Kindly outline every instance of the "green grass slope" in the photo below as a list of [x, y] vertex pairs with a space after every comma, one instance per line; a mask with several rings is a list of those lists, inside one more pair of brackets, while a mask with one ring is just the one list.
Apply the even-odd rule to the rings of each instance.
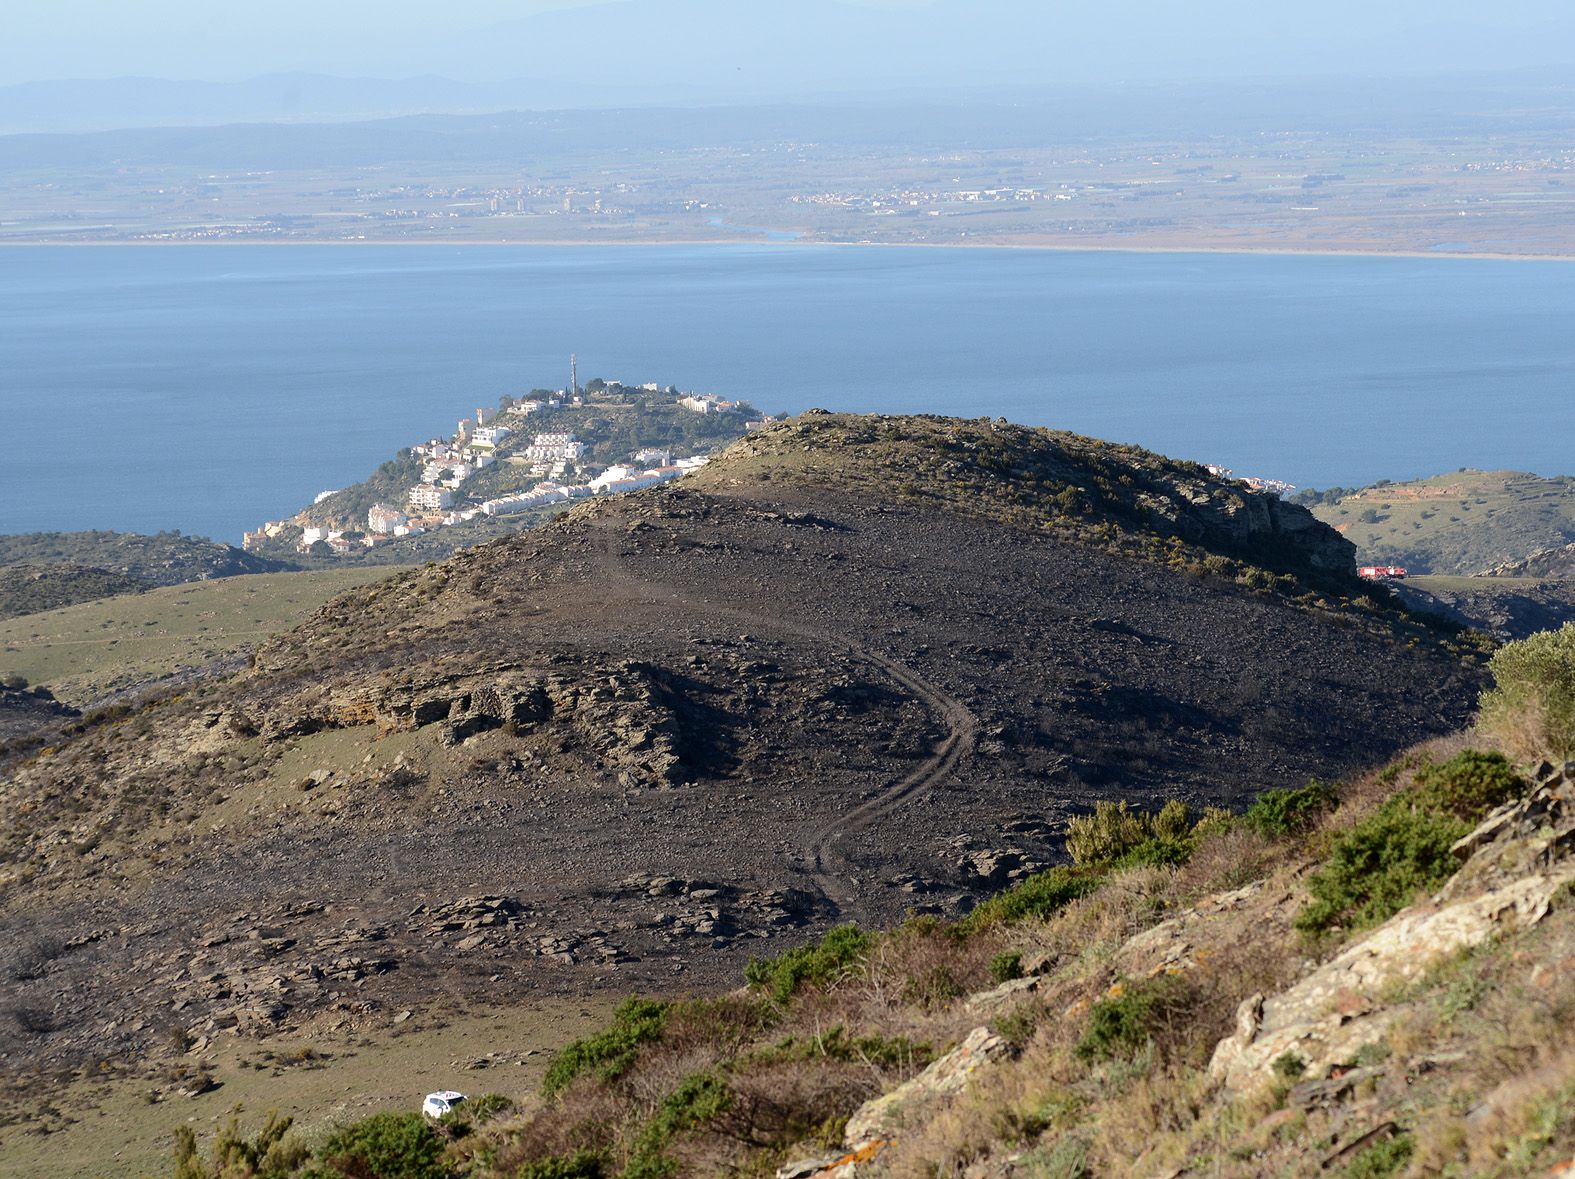
[[1298, 497], [1299, 502], [1310, 504], [1315, 515], [1355, 544], [1362, 563], [1399, 564], [1416, 573], [1472, 575], [1575, 541], [1575, 476], [1545, 477], [1520, 472], [1463, 470], [1401, 483], [1384, 482], [1354, 491], [1335, 490], [1332, 501], [1315, 493]]
[[340, 592], [390, 576], [394, 571], [385, 567], [234, 577], [159, 588], [140, 594], [93, 601], [0, 622], [0, 677], [19, 676], [31, 684], [46, 686], [62, 701], [80, 705], [121, 690], [190, 670], [251, 646], [302, 621]]

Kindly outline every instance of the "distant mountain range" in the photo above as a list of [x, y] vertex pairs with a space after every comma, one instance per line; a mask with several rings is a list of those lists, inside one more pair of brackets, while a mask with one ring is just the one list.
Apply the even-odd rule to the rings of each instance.
[[[172, 81], [154, 75], [84, 81], [36, 81], [0, 88], [0, 133], [268, 121], [320, 121], [499, 110], [770, 103], [1027, 88], [1148, 89], [1156, 84], [1359, 77], [1414, 79], [1444, 73], [1541, 70], [1553, 85], [1568, 90], [1563, 64], [1575, 55], [1575, 12], [1533, 17], [1499, 6], [1488, 19], [1463, 3], [1358, 5], [1352, 0], [1299, 9], [1216, 0], [1202, 8], [1128, 0], [1087, 10], [995, 0], [944, 0], [918, 8], [880, 9], [829, 0], [620, 0], [474, 27], [458, 19], [418, 32], [391, 23], [374, 42], [331, 30], [294, 45], [274, 30], [249, 52], [183, 45], [178, 29], [157, 50], [109, 44], [113, 24], [85, 31], [67, 59], [88, 75], [119, 68], [142, 76], [196, 71], [233, 78], [262, 61], [291, 69], [241, 81]], [[27, 77], [17, 44], [0, 51], [0, 76]], [[1457, 75], [1445, 90], [1458, 98], [1478, 85]]]

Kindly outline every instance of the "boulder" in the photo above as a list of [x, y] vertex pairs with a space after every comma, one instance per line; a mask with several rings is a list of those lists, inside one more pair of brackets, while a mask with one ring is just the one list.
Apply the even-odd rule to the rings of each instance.
[[1289, 1052], [1303, 1058], [1310, 1079], [1323, 1079], [1336, 1066], [1350, 1063], [1359, 1049], [1381, 1039], [1400, 1012], [1383, 1004], [1382, 993], [1398, 984], [1414, 982], [1446, 958], [1508, 930], [1530, 926], [1546, 916], [1554, 896], [1575, 880], [1575, 809], [1563, 795], [1575, 788], [1563, 782], [1537, 787], [1526, 796], [1494, 812], [1456, 846], [1467, 862], [1435, 897], [1413, 904], [1281, 993], [1267, 998], [1257, 994], [1241, 1003], [1236, 1032], [1219, 1043], [1211, 1061], [1210, 1074], [1235, 1091], [1270, 1082], [1273, 1062]]

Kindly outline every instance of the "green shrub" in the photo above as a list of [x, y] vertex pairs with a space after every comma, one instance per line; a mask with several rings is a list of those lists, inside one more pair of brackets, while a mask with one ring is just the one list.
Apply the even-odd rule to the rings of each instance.
[[1557, 631], [1545, 631], [1503, 646], [1492, 658], [1489, 665], [1496, 686], [1481, 695], [1480, 724], [1483, 729], [1497, 738], [1514, 756], [1528, 762], [1544, 756], [1557, 761], [1575, 759], [1575, 623], [1567, 623]]
[[619, 1004], [607, 1028], [591, 1036], [576, 1041], [567, 1046], [548, 1069], [543, 1081], [543, 1092], [549, 1096], [558, 1093], [583, 1073], [592, 1072], [604, 1083], [614, 1081], [633, 1065], [643, 1045], [660, 1038], [669, 1016], [669, 1004], [632, 996]]
[[1149, 830], [1152, 838], [1158, 840], [1180, 840], [1190, 832], [1192, 825], [1192, 818], [1190, 810], [1186, 804], [1179, 800], [1173, 799], [1166, 802], [1149, 822]]
[[1172, 798], [1155, 813], [1132, 809], [1127, 802], [1098, 802], [1092, 815], [1075, 816], [1067, 822], [1066, 848], [1074, 863], [1083, 868], [1120, 870], [1140, 866], [1178, 866], [1189, 860], [1201, 836], [1230, 822], [1229, 812], [1209, 807], [1195, 819], [1188, 805]]
[[557, 1156], [526, 1163], [513, 1173], [515, 1179], [603, 1179], [605, 1172], [602, 1156], [592, 1152], [581, 1150], [570, 1156]]
[[1022, 951], [1013, 949], [1004, 951], [994, 956], [989, 963], [989, 973], [993, 982], [1000, 984], [1022, 977]]
[[1038, 1024], [1038, 1014], [1033, 1008], [1025, 1007], [997, 1018], [994, 1022], [995, 1031], [1004, 1039], [1018, 1049], [1023, 1048], [1030, 1040]]
[[512, 1099], [497, 1093], [486, 1093], [458, 1107], [467, 1113], [472, 1122], [479, 1125], [508, 1112], [514, 1108], [515, 1104]]
[[1385, 1179], [1401, 1170], [1411, 1159], [1415, 1146], [1413, 1138], [1406, 1134], [1401, 1134], [1368, 1148], [1357, 1155], [1355, 1159], [1343, 1172], [1345, 1179]]
[[1422, 768], [1415, 775], [1414, 794], [1418, 808], [1441, 811], [1473, 825], [1492, 810], [1525, 793], [1529, 785], [1502, 754], [1466, 750], [1446, 762]]
[[240, 1132], [238, 1121], [234, 1116], [217, 1136], [213, 1144], [210, 1164], [198, 1158], [195, 1133], [189, 1126], [176, 1127], [174, 1179], [228, 1179], [232, 1177], [253, 1176], [269, 1179], [294, 1175], [310, 1156], [310, 1151], [296, 1139], [288, 1136], [293, 1119], [270, 1111], [263, 1126], [254, 1137], [248, 1139]]
[[1282, 837], [1310, 828], [1321, 815], [1335, 806], [1337, 798], [1332, 786], [1311, 779], [1305, 786], [1298, 788], [1271, 789], [1260, 794], [1242, 816], [1243, 822], [1260, 835], [1271, 838]]
[[966, 989], [957, 979], [947, 964], [940, 963], [917, 975], [908, 975], [903, 982], [902, 997], [904, 1002], [929, 1012], [943, 1009], [954, 1000], [966, 994]]
[[1466, 751], [1449, 761], [1417, 772], [1415, 786], [1386, 800], [1376, 813], [1361, 822], [1337, 842], [1326, 864], [1308, 880], [1312, 901], [1296, 918], [1296, 927], [1307, 933], [1318, 934], [1335, 927], [1360, 928], [1380, 923], [1409, 904], [1420, 893], [1441, 887], [1460, 866], [1449, 850], [1486, 812], [1523, 792], [1526, 784], [1501, 755]]
[[1117, 802], [1097, 801], [1093, 814], [1070, 817], [1066, 829], [1066, 849], [1074, 863], [1081, 866], [1102, 866], [1110, 863], [1134, 847], [1150, 838], [1152, 834], [1152, 819], [1142, 812], [1132, 810], [1126, 800]]
[[1118, 871], [1139, 867], [1179, 867], [1187, 862], [1195, 849], [1195, 842], [1190, 838], [1155, 837], [1138, 844], [1110, 863], [1109, 868]]
[[773, 959], [752, 959], [745, 968], [745, 982], [769, 993], [777, 1002], [784, 1003], [801, 987], [806, 985], [823, 986], [838, 980], [853, 970], [864, 959], [875, 939], [852, 923], [829, 929], [819, 942], [792, 949]]
[[1295, 1080], [1301, 1078], [1305, 1073], [1307, 1066], [1307, 1061], [1294, 1051], [1287, 1051], [1276, 1058], [1271, 1062], [1271, 1067], [1275, 1074], [1287, 1080]]
[[448, 1171], [441, 1161], [444, 1143], [426, 1117], [419, 1112], [378, 1114], [334, 1131], [316, 1153], [321, 1168], [313, 1168], [318, 1175], [360, 1179], [369, 1175], [378, 1179], [446, 1179]]
[[1056, 866], [1028, 877], [1010, 889], [980, 904], [959, 923], [958, 930], [964, 934], [998, 924], [1011, 924], [1026, 920], [1047, 918], [1072, 901], [1086, 895], [1097, 887], [1097, 878], [1064, 866]]
[[1176, 976], [1161, 975], [1154, 978], [1119, 985], [1114, 994], [1110, 994], [1096, 1002], [1091, 1009], [1087, 1028], [1074, 1047], [1076, 1058], [1087, 1063], [1131, 1057], [1151, 1042], [1158, 1027], [1181, 1011], [1188, 999], [1187, 986]]
[[792, 1061], [816, 1061], [831, 1060], [846, 1063], [872, 1064], [879, 1068], [913, 1067], [927, 1065], [934, 1056], [930, 1044], [913, 1042], [905, 1037], [851, 1036], [840, 1023], [826, 1031], [808, 1037], [788, 1036], [769, 1047], [751, 1051], [739, 1058], [742, 1066], [760, 1066]]
[[1455, 818], [1415, 810], [1407, 797], [1395, 797], [1339, 840], [1327, 863], [1308, 880], [1312, 901], [1296, 918], [1296, 927], [1307, 933], [1321, 933], [1335, 927], [1360, 928], [1380, 923], [1410, 903], [1417, 893], [1442, 886], [1459, 866], [1449, 849], [1471, 827]]
[[731, 1102], [731, 1095], [724, 1080], [712, 1071], [688, 1075], [664, 1101], [636, 1137], [629, 1160], [622, 1174], [622, 1179], [668, 1179], [679, 1174], [677, 1163], [663, 1153], [666, 1146], [679, 1134], [703, 1125], [725, 1110]]

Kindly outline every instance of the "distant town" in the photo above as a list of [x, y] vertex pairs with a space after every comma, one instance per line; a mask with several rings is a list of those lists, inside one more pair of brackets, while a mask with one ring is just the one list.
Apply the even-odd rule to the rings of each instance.
[[580, 385], [575, 358], [570, 359], [570, 381], [563, 389], [535, 389], [526, 397], [505, 396], [495, 409], [477, 408], [474, 417], [459, 420], [453, 435], [411, 445], [370, 479], [345, 490], [321, 492], [312, 505], [287, 518], [271, 521], [244, 535], [243, 546], [248, 552], [347, 557], [444, 529], [519, 516], [518, 526], [580, 500], [636, 490], [668, 482], [706, 464], [711, 448], [775, 420], [742, 401], [650, 383], [635, 385], [599, 378]]

